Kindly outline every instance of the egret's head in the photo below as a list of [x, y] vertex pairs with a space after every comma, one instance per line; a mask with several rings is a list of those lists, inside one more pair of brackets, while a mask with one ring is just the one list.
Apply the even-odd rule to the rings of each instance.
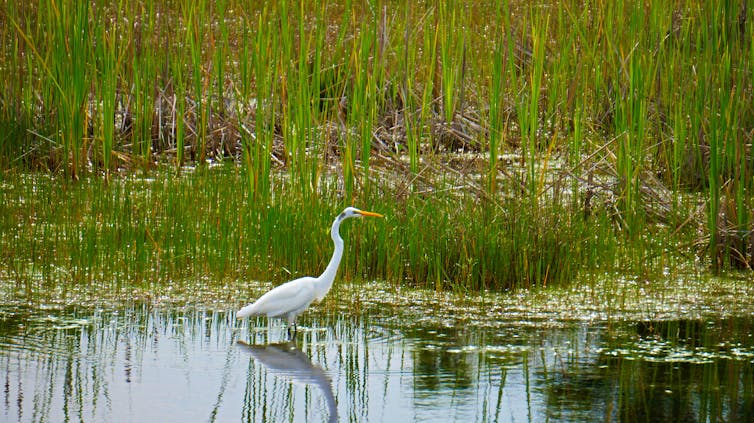
[[363, 211], [353, 207], [347, 207], [339, 216], [340, 220], [353, 217], [361, 217], [365, 216], [378, 217], [384, 217], [381, 214], [367, 211]]

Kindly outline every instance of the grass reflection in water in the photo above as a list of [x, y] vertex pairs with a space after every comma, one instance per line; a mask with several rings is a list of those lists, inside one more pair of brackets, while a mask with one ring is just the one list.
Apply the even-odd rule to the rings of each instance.
[[328, 309], [304, 315], [297, 343], [275, 344], [268, 341], [285, 338], [284, 328], [266, 324], [264, 318], [238, 324], [230, 310], [215, 311], [192, 307], [137, 305], [124, 309], [65, 308], [47, 311], [16, 306], [0, 309], [0, 375], [4, 387], [0, 413], [6, 421], [142, 421], [146, 420], [273, 421], [514, 421], [558, 421], [651, 420], [658, 416], [670, 420], [743, 420], [754, 405], [753, 343], [750, 317], [697, 320], [596, 322], [574, 321], [527, 322], [522, 320], [491, 326], [451, 324], [447, 321], [395, 320], [396, 310], [365, 310], [356, 317]]

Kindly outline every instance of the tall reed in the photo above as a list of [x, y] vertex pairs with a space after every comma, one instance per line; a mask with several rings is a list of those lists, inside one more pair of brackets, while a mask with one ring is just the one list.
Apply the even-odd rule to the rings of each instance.
[[190, 82], [194, 103], [194, 117], [195, 125], [193, 137], [192, 154], [199, 164], [203, 164], [207, 153], [206, 149], [208, 125], [208, 106], [209, 100], [206, 95], [205, 85], [204, 60], [203, 49], [206, 36], [205, 32], [207, 25], [206, 19], [207, 13], [207, 4], [205, 0], [187, 3], [182, 6], [182, 14], [185, 27], [185, 42], [188, 52], [190, 68]]
[[265, 7], [260, 14], [257, 23], [263, 30], [257, 31], [252, 52], [254, 77], [256, 89], [255, 135], [246, 138], [245, 148], [252, 166], [246, 166], [250, 176], [250, 185], [252, 192], [262, 200], [267, 199], [271, 191], [270, 175], [271, 167], [271, 158], [274, 130], [276, 122], [273, 87], [276, 63], [267, 59], [277, 49], [278, 37], [270, 18], [269, 12]]
[[[99, 71], [97, 81], [100, 87], [99, 96], [100, 109], [98, 113], [99, 117], [97, 124], [97, 135], [101, 144], [101, 166], [107, 176], [113, 166], [112, 160], [114, 151], [115, 139], [116, 98], [117, 94], [119, 71], [123, 55], [119, 55], [119, 50], [117, 44], [117, 37], [120, 33], [118, 23], [112, 25], [102, 25], [97, 28], [96, 39], [96, 61]], [[106, 15], [102, 12], [105, 2], [101, 2], [96, 8], [95, 20], [106, 19]]]
[[456, 109], [460, 106], [458, 97], [459, 85], [464, 84], [461, 79], [463, 62], [465, 52], [466, 32], [459, 29], [459, 21], [463, 21], [463, 8], [456, 3], [450, 2], [440, 2], [436, 14], [436, 23], [435, 30], [439, 33], [435, 36], [439, 39], [439, 59], [442, 93], [442, 112], [445, 122], [453, 122], [456, 113]]
[[78, 178], [83, 169], [85, 159], [82, 153], [86, 150], [87, 136], [89, 124], [87, 116], [89, 85], [89, 66], [91, 54], [90, 24], [89, 26], [90, 7], [89, 3], [71, 3], [63, 1], [44, 9], [44, 19], [52, 30], [50, 35], [52, 47], [50, 55], [41, 59], [49, 62], [51, 85], [55, 87], [56, 95], [52, 96], [54, 111], [57, 118], [58, 136], [53, 139], [62, 146], [64, 160], [68, 163], [67, 168], [73, 178]]
[[532, 60], [529, 64], [525, 80], [526, 88], [526, 95], [522, 96], [519, 102], [518, 115], [522, 134], [524, 151], [523, 155], [527, 168], [526, 178], [529, 194], [533, 197], [538, 194], [538, 175], [536, 169], [539, 155], [538, 154], [541, 134], [540, 119], [540, 100], [544, 71], [546, 47], [546, 35], [548, 31], [549, 22], [548, 17], [541, 18], [531, 14], [530, 19], [534, 22], [531, 28]]

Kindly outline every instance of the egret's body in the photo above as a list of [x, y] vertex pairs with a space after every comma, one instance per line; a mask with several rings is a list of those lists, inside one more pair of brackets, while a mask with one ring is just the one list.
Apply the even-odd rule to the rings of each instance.
[[329, 291], [334, 281], [343, 253], [344, 244], [339, 232], [340, 225], [345, 219], [364, 216], [383, 217], [376, 213], [363, 211], [349, 206], [335, 218], [331, 230], [331, 236], [335, 247], [332, 258], [323, 273], [318, 277], [303, 277], [290, 281], [271, 290], [263, 295], [253, 303], [244, 307], [237, 312], [237, 318], [243, 318], [251, 316], [265, 315], [269, 318], [283, 318], [288, 322], [290, 335], [290, 327], [296, 328], [295, 323], [297, 316], [307, 309], [313, 301], [321, 301]]

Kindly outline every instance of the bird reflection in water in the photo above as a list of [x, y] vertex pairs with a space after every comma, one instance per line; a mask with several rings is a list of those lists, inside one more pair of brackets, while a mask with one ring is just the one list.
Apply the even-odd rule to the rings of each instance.
[[252, 345], [242, 341], [236, 342], [242, 350], [248, 353], [269, 372], [274, 375], [288, 380], [293, 383], [316, 386], [321, 390], [326, 400], [329, 417], [328, 422], [336, 422], [338, 418], [336, 402], [329, 377], [323, 368], [312, 363], [308, 356], [291, 341], [282, 343], [259, 345]]

